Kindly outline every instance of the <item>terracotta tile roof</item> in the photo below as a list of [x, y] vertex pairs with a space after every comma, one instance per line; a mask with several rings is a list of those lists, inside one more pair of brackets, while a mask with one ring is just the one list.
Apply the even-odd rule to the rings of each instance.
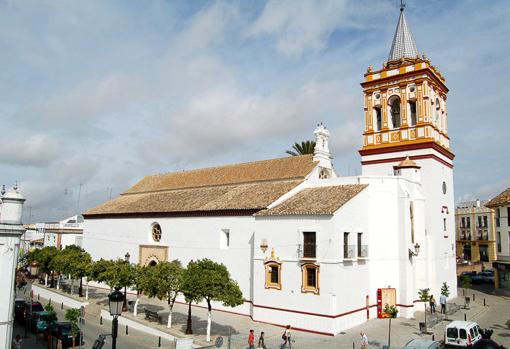
[[485, 205], [487, 207], [495, 207], [510, 204], [510, 187], [495, 197], [488, 201]]
[[100, 205], [87, 211], [84, 215], [132, 214], [149, 213], [176, 213], [233, 210], [259, 210], [265, 208], [270, 204], [302, 182], [302, 180], [283, 180], [277, 181], [206, 187], [170, 190], [166, 191], [123, 195]]
[[396, 166], [393, 167], [397, 169], [402, 168], [422, 168], [416, 164], [416, 162], [410, 159], [408, 155], [404, 160], [403, 160]]
[[124, 193], [128, 194], [177, 189], [212, 186], [238, 184], [245, 183], [267, 181], [297, 179], [304, 179], [313, 169], [318, 164], [312, 160], [313, 155], [305, 155], [301, 156], [295, 156], [230, 165], [218, 167], [207, 168], [181, 172], [176, 172], [154, 175], [145, 177]]
[[266, 209], [256, 213], [256, 216], [296, 215], [331, 215], [369, 185], [364, 185], [344, 185], [309, 188], [303, 190], [282, 203], [270, 209]]

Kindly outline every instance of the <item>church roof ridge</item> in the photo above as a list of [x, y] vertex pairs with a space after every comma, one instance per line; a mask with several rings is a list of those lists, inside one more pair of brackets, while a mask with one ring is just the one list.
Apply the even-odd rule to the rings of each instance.
[[236, 184], [264, 182], [282, 180], [303, 179], [317, 166], [318, 162], [313, 160], [313, 154], [298, 156], [292, 156], [234, 164], [176, 172], [171, 172], [147, 176], [142, 179], [122, 194], [129, 194], [149, 192], [158, 192], [176, 189], [184, 189], [219, 186]]
[[396, 61], [400, 60], [404, 58], [417, 58], [419, 55], [414, 38], [408, 25], [404, 13], [404, 5], [402, 4], [400, 8], [400, 14], [397, 25], [394, 35], [390, 51], [388, 58], [388, 62]]

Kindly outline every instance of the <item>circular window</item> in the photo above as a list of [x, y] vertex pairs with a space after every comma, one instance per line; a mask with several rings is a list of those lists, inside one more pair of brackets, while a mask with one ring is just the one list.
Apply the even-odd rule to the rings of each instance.
[[413, 86], [412, 85], [409, 89], [410, 92], [414, 92], [415, 91], [415, 87]]
[[443, 181], [442, 186], [443, 195], [444, 193], [445, 195], [447, 191], [447, 187], [446, 182]]
[[161, 239], [162, 231], [161, 233], [161, 228], [159, 224], [154, 224], [152, 227], [152, 237], [154, 241], [159, 242]]
[[376, 93], [375, 96], [376, 99], [379, 99], [380, 98], [380, 94], [378, 93]]

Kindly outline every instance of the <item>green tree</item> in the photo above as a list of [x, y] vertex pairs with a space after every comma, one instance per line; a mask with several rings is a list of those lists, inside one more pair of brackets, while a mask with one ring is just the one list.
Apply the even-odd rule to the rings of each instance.
[[464, 275], [461, 282], [461, 287], [465, 289], [470, 289], [472, 286], [471, 282], [473, 281], [469, 275]]
[[426, 289], [421, 289], [418, 291], [418, 295], [421, 302], [424, 302], [425, 310], [425, 325], [426, 327], [427, 307], [427, 301], [428, 303], [430, 299], [430, 295], [429, 293], [430, 289], [428, 288], [424, 288]]
[[315, 141], [311, 140], [306, 140], [308, 141], [303, 141], [300, 143], [295, 142], [292, 148], [294, 150], [287, 150], [286, 153], [290, 155], [295, 156], [310, 154], [313, 154], [316, 143]]
[[384, 308], [383, 307], [383, 312], [386, 314], [389, 319], [389, 323], [388, 342], [388, 348], [392, 347], [391, 346], [391, 320], [392, 318], [396, 318], [398, 313], [398, 309], [393, 305], [386, 304]]
[[96, 281], [100, 283], [105, 283], [108, 276], [108, 271], [111, 266], [114, 262], [111, 260], [106, 260], [101, 258], [100, 260], [93, 262], [89, 270], [89, 272], [88, 276], [91, 280]]
[[[448, 298], [450, 294], [450, 290], [449, 287], [446, 282], [443, 282], [442, 286], [441, 287], [441, 295], [447, 298]], [[445, 318], [447, 318], [447, 303], [445, 303]]]
[[79, 292], [79, 297], [83, 297], [83, 278], [88, 276], [92, 265], [92, 260], [90, 254], [82, 249], [73, 253], [73, 257], [76, 257], [70, 267], [71, 271], [70, 273], [73, 279], [80, 279]]
[[183, 286], [184, 294], [194, 301], [199, 302], [205, 299], [208, 307], [208, 316], [206, 340], [210, 342], [210, 337], [212, 310], [211, 302], [214, 301], [222, 302], [224, 306], [234, 307], [243, 304], [243, 298], [242, 293], [236, 281], [232, 280], [226, 267], [222, 264], [217, 263], [208, 259], [203, 259], [196, 261], [191, 261], [188, 265], [183, 275]]
[[73, 276], [75, 271], [75, 266], [83, 252], [83, 249], [75, 245], [69, 245], [59, 252], [52, 262], [51, 265], [52, 268], [62, 274], [71, 276], [71, 293], [72, 295], [74, 284], [74, 280]]
[[152, 267], [146, 267], [145, 273], [144, 291], [148, 297], [156, 297], [161, 300], [164, 299], [167, 301], [169, 308], [169, 315], [167, 324], [167, 328], [171, 328], [172, 321], [173, 307], [177, 296], [181, 291], [184, 270], [179, 260], [175, 260], [171, 262], [162, 262]]
[[[73, 338], [73, 343], [72, 347], [75, 348], [75, 344], [76, 338], [79, 332], [79, 327], [78, 323], [81, 313], [80, 309], [76, 308], [69, 308], [71, 309], [67, 309], [65, 315], [65, 319], [69, 321], [71, 324], [71, 330], [70, 334]], [[80, 340], [81, 342], [81, 337]]]
[[148, 267], [144, 266], [137, 265], [133, 265], [133, 271], [134, 275], [133, 282], [133, 286], [136, 291], [137, 296], [134, 307], [133, 314], [136, 317], [141, 294], [146, 290], [148, 286], [147, 282], [147, 278], [146, 276]]
[[51, 281], [51, 287], [55, 286], [54, 285], [54, 273], [52, 267], [52, 262], [56, 257], [60, 251], [54, 247], [50, 247], [48, 246], [41, 249], [36, 249], [29, 253], [28, 258], [27, 257], [29, 263], [36, 262], [39, 264], [39, 272], [46, 274], [45, 281], [45, 286], [47, 286], [47, 275], [51, 273], [52, 280]]
[[123, 306], [124, 310], [127, 310], [126, 306], [127, 304], [127, 298], [126, 289], [132, 287], [134, 283], [135, 275], [135, 271], [133, 266], [128, 262], [123, 259], [118, 259], [109, 264], [106, 270], [102, 275], [105, 279], [104, 282], [111, 288], [124, 288], [124, 302]]

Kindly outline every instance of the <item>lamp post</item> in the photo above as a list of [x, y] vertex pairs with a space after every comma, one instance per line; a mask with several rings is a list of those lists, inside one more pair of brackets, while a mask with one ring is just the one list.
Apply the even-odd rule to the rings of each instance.
[[112, 323], [112, 349], [116, 349], [116, 343], [118, 328], [118, 316], [120, 316], [122, 312], [122, 306], [124, 297], [121, 291], [120, 293], [118, 286], [116, 287], [114, 292], [113, 292], [108, 296], [109, 302], [109, 309], [110, 313], [113, 318]]
[[[124, 296], [123, 307], [123, 311], [127, 311], [127, 288], [125, 285], [124, 290]], [[127, 264], [129, 264], [130, 259], [130, 255], [129, 252], [127, 252], [124, 257], [125, 257], [124, 259]]]

